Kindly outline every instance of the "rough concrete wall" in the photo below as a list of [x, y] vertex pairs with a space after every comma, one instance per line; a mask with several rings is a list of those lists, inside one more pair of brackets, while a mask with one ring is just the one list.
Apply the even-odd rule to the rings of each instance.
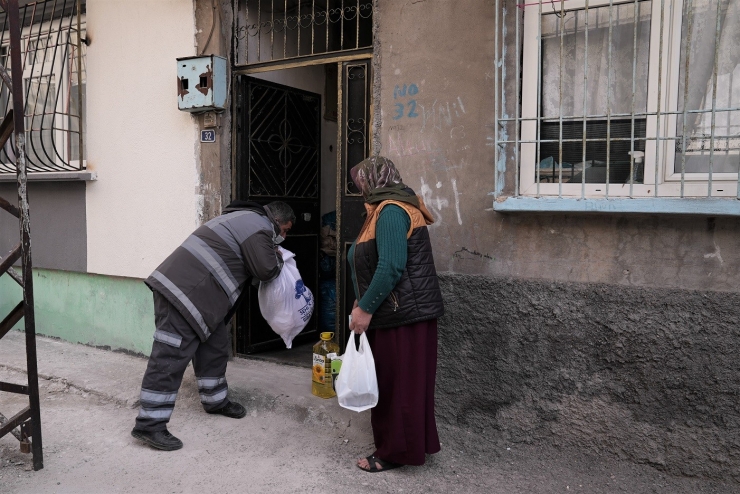
[[[196, 138], [196, 153], [199, 158], [197, 169], [198, 182], [196, 189], [198, 220], [203, 223], [220, 214], [223, 208], [231, 199], [232, 176], [231, 167], [232, 152], [231, 139], [231, 84], [227, 93], [226, 110], [217, 113], [216, 118], [217, 124], [215, 128], [217, 136], [216, 143], [201, 143]], [[195, 19], [196, 25], [195, 41], [197, 54], [208, 55], [212, 54], [227, 58], [228, 77], [231, 77], [232, 2], [228, 0], [194, 0]], [[204, 129], [204, 117], [198, 114], [196, 118], [200, 129]]]
[[[31, 218], [32, 260], [34, 268], [44, 268], [83, 272], [87, 270], [86, 190], [86, 182], [29, 182], [28, 190]], [[0, 257], [4, 257], [19, 241], [19, 220], [0, 209]], [[18, 192], [15, 183], [2, 183], [0, 187], [0, 196], [17, 205]]]
[[[492, 212], [495, 167], [494, 158], [494, 59], [495, 1], [462, 0], [451, 2], [443, 0], [401, 1], [377, 0], [376, 63], [376, 80], [380, 153], [393, 159], [401, 171], [404, 181], [422, 195], [437, 222], [430, 227], [438, 269], [444, 272], [565, 281], [599, 282], [636, 286], [738, 291], [740, 285], [739, 220], [692, 217], [620, 216], [606, 214], [584, 215], [503, 215]], [[505, 112], [513, 116], [517, 99], [514, 89], [514, 15], [518, 11], [513, 0], [502, 1], [499, 15], [507, 29], [499, 32], [505, 62], [501, 67], [510, 83], [503, 93]], [[513, 153], [504, 153], [499, 184], [506, 195], [514, 192], [515, 164]], [[499, 130], [500, 137], [511, 136], [512, 126]]]
[[[227, 94], [226, 110], [216, 114], [216, 143], [201, 143], [196, 139], [196, 153], [199, 157], [198, 166], [198, 184], [196, 188], [198, 220], [202, 224], [214, 217], [219, 215], [231, 198], [231, 90]], [[230, 0], [194, 0], [193, 4], [195, 11], [195, 41], [197, 54], [218, 55], [227, 59], [228, 78], [231, 78], [231, 29], [232, 9]], [[200, 129], [213, 128], [204, 126], [204, 116], [195, 115]]]
[[[441, 277], [447, 313], [440, 321], [437, 417], [444, 422], [462, 426], [487, 437], [497, 433], [514, 442], [549, 441], [556, 445], [568, 445], [654, 465], [673, 473], [740, 478], [740, 359], [740, 327], [736, 308], [740, 303], [740, 294], [662, 289], [637, 289], [611, 285], [528, 281], [480, 276], [446, 274]], [[484, 450], [491, 441], [478, 440], [469, 447]]]

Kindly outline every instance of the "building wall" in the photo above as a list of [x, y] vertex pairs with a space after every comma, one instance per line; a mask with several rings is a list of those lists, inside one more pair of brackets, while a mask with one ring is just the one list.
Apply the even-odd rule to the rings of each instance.
[[[396, 162], [406, 183], [423, 196], [437, 223], [430, 227], [438, 269], [445, 272], [579, 282], [598, 282], [634, 286], [737, 291], [740, 285], [739, 220], [701, 217], [618, 216], [606, 213], [588, 215], [542, 214], [501, 214], [491, 211], [494, 187], [494, 24], [494, 2], [433, 0], [409, 3], [378, 0], [377, 56], [380, 75], [380, 153]], [[507, 169], [502, 178], [504, 194], [514, 192], [514, 155], [504, 157]], [[509, 41], [513, 40], [515, 6], [502, 2], [501, 16], [507, 19], [508, 31], [502, 35]], [[513, 115], [516, 98], [511, 87], [504, 92], [507, 110]], [[506, 57], [514, 63], [511, 52]]]
[[[56, 337], [72, 342], [120, 350], [125, 350], [148, 355], [151, 349], [154, 326], [153, 300], [150, 290], [138, 279], [124, 278], [35, 268], [33, 280], [34, 287], [36, 332], [42, 335]], [[0, 278], [0, 315], [5, 316], [22, 298], [20, 287], [6, 275]], [[22, 329], [25, 323], [22, 319], [14, 328]]]
[[[495, 172], [500, 171], [503, 196], [514, 192], [515, 166], [513, 153], [504, 153], [501, 163], [494, 163], [494, 50], [495, 2], [470, 0], [407, 2], [376, 0], [376, 79], [379, 151], [396, 162], [406, 183], [423, 196], [436, 221], [430, 229], [447, 312], [440, 320], [439, 367], [436, 403], [439, 419], [464, 426], [482, 440], [470, 447], [486, 455], [498, 440], [531, 442], [540, 440], [613, 455], [687, 475], [740, 476], [736, 424], [740, 417], [737, 354], [740, 280], [740, 219], [696, 216], [587, 214], [501, 214], [492, 212]], [[499, 11], [508, 27], [500, 36], [513, 48], [515, 2], [506, 0]], [[516, 98], [511, 86], [503, 91], [507, 113], [514, 115]], [[508, 54], [503, 71], [514, 71], [512, 52]]]
[[[57, 269], [84, 272], [87, 267], [87, 234], [86, 221], [85, 182], [30, 182], [27, 187], [31, 214], [31, 226], [33, 265], [39, 268]], [[4, 257], [20, 240], [19, 220], [0, 209], [0, 257]], [[1, 183], [0, 188], [0, 196], [17, 206], [18, 189], [16, 183]]]
[[195, 55], [193, 0], [88, 0], [87, 5], [87, 30], [91, 43], [87, 50], [87, 136], [88, 168], [97, 173], [97, 180], [87, 186], [87, 236], [88, 270], [93, 273], [132, 277], [146, 277], [196, 226], [199, 217], [196, 208], [196, 190], [199, 180], [196, 167], [196, 127], [194, 117], [177, 109], [177, 94], [175, 90], [175, 58]]
[[740, 408], [737, 397], [740, 392], [740, 327], [738, 323], [739, 293], [627, 287], [613, 284], [551, 282], [444, 273], [441, 277], [446, 313], [439, 321], [439, 356], [436, 402], [437, 419], [469, 430], [478, 440], [469, 442], [471, 454], [496, 454], [502, 444], [546, 442], [648, 464], [675, 474], [740, 479]]

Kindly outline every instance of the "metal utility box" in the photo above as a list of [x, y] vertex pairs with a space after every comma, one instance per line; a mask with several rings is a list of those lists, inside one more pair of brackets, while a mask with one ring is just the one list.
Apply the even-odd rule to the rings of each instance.
[[222, 57], [212, 55], [208, 56], [177, 58], [177, 74], [178, 106], [180, 110], [192, 112], [224, 110], [227, 97], [227, 60]]

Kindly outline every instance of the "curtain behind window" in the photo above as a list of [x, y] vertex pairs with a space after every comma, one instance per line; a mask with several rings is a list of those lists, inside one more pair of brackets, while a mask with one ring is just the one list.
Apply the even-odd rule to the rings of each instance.
[[[678, 110], [683, 112], [687, 47], [689, 56], [689, 81], [685, 107], [689, 110], [702, 110], [702, 113], [689, 114], [686, 119], [686, 172], [708, 172], [711, 147], [712, 128], [713, 72], [716, 46], [718, 50], [717, 71], [717, 93], [715, 109], [740, 108], [740, 0], [720, 0], [720, 22], [718, 42], [715, 44], [718, 0], [693, 0], [693, 19], [690, 27], [686, 8], [683, 16], [680, 73], [678, 89]], [[714, 153], [713, 172], [737, 172], [740, 159], [740, 111], [715, 112]], [[680, 153], [684, 145], [683, 139], [677, 139], [676, 146], [675, 172], [680, 173], [682, 164]], [[678, 115], [676, 132], [679, 137], [684, 135], [684, 115]]]

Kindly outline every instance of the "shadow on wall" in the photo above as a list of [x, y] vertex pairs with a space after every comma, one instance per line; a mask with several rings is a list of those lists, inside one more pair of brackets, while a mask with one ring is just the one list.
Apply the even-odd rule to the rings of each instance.
[[[442, 274], [441, 279], [447, 313], [440, 321], [439, 363], [437, 389], [437, 419], [481, 434], [516, 442], [546, 441], [556, 445], [573, 446], [594, 452], [607, 453], [639, 463], [647, 463], [675, 474], [740, 478], [740, 323], [740, 294], [734, 293], [631, 288], [609, 285], [542, 282], [492, 278], [481, 276]], [[497, 441], [477, 441], [471, 447], [485, 449]]]

